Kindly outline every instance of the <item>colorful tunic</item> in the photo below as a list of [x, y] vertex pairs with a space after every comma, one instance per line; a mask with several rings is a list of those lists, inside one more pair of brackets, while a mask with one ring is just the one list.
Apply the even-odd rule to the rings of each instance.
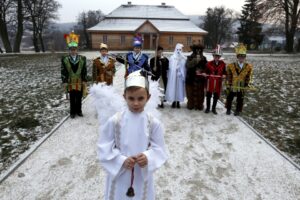
[[219, 97], [221, 92], [222, 86], [222, 76], [225, 75], [226, 75], [226, 66], [224, 62], [220, 60], [217, 65], [214, 60], [209, 62], [206, 65], [205, 73], [209, 75], [207, 78], [207, 92], [213, 93], [217, 93], [217, 94]]
[[232, 92], [243, 92], [245, 87], [248, 87], [249, 84], [252, 80], [253, 67], [252, 65], [248, 63], [244, 63], [242, 70], [239, 66], [238, 63], [234, 62], [236, 63], [232, 63], [227, 66], [227, 87], [229, 87]]
[[77, 55], [75, 61], [69, 54], [68, 56], [64, 56], [62, 59], [61, 72], [61, 76], [63, 83], [68, 83], [66, 90], [70, 92], [70, 91], [74, 90], [78, 91], [82, 91], [83, 82], [87, 82], [87, 76], [86, 61], [86, 57], [79, 55]]
[[115, 73], [116, 69], [115, 68], [115, 61], [112, 57], [108, 57], [108, 60], [106, 64], [104, 61], [100, 58], [102, 57], [97, 57], [97, 58], [93, 60], [93, 81], [97, 83], [100, 82], [105, 82], [108, 84], [106, 85], [111, 85], [113, 82], [113, 77]]
[[126, 68], [125, 77], [126, 77], [131, 73], [138, 70], [143, 69], [150, 71], [150, 68], [148, 62], [148, 57], [146, 54], [140, 53], [136, 56], [135, 57], [133, 52], [129, 52], [131, 53], [126, 54], [126, 58], [125, 59], [121, 57], [117, 57], [116, 60], [119, 62], [124, 64]]

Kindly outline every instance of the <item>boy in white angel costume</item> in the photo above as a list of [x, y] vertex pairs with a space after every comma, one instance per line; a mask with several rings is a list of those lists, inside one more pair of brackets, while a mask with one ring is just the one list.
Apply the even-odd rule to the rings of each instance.
[[[154, 171], [164, 164], [168, 157], [165, 146], [164, 137], [164, 132], [163, 127], [159, 120], [151, 114], [151, 108], [154, 112], [157, 102], [151, 102], [147, 109], [145, 106], [150, 98], [149, 87], [149, 83], [147, 79], [141, 75], [140, 71], [136, 71], [128, 76], [125, 82], [124, 98], [127, 104], [126, 108], [118, 112], [108, 119], [103, 126], [100, 126], [100, 137], [98, 143], [98, 156], [101, 164], [107, 173], [107, 177], [105, 195], [105, 200], [151, 200], [155, 199], [153, 176]], [[109, 95], [104, 98], [102, 94], [109, 90], [96, 85], [90, 90], [99, 102], [99, 100], [114, 95]], [[108, 104], [113, 104], [116, 98], [109, 98]], [[103, 108], [109, 106], [101, 104]], [[156, 101], [160, 101], [158, 95]], [[98, 114], [100, 108], [98, 104]]]

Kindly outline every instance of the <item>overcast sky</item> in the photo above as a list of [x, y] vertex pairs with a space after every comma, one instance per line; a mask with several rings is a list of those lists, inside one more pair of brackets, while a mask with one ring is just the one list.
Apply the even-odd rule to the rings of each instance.
[[[221, 6], [222, 4], [225, 8], [229, 8], [234, 10], [240, 12], [246, 0], [131, 0], [132, 4], [145, 5], [159, 5], [164, 2], [168, 5], [172, 5], [174, 6], [185, 15], [204, 15], [208, 7], [212, 8], [216, 6]], [[77, 17], [80, 12], [85, 11], [92, 10], [96, 10], [100, 9], [104, 14], [108, 14], [122, 4], [127, 4], [128, 0], [76, 0], [78, 1], [70, 0], [56, 0], [63, 6], [59, 10], [59, 22], [75, 22]]]

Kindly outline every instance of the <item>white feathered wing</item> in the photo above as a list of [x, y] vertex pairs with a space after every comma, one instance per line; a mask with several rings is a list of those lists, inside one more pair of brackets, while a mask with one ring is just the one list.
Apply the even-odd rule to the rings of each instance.
[[[99, 83], [93, 85], [90, 89], [90, 93], [94, 99], [94, 105], [97, 111], [98, 119], [101, 126], [112, 116], [117, 112], [125, 110], [127, 106], [125, 100], [121, 94], [117, 92], [113, 86], [108, 86], [104, 83]], [[144, 110], [148, 113], [155, 117], [159, 119], [161, 115], [159, 110], [157, 108], [158, 104], [160, 104], [162, 96], [162, 90], [159, 86], [158, 81], [154, 81], [150, 80], [149, 83], [149, 90], [151, 97], [147, 103]]]

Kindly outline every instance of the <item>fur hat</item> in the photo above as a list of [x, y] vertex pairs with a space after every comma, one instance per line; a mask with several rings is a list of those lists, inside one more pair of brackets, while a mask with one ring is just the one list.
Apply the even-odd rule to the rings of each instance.
[[204, 46], [201, 44], [194, 44], [190, 46], [191, 50], [194, 52], [198, 51], [199, 49], [202, 53], [203, 52]]
[[107, 44], [103, 43], [101, 43], [100, 46], [100, 50], [106, 49], [107, 51], [108, 49], [108, 48]]

